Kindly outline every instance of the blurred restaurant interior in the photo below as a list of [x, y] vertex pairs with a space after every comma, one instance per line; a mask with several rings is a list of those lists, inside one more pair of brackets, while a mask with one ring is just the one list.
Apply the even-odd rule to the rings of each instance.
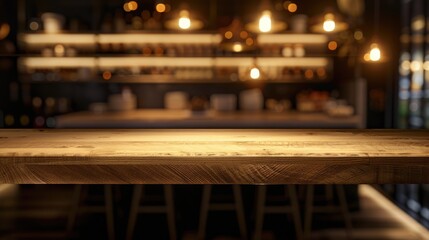
[[[0, 0], [0, 128], [11, 129], [107, 129], [339, 129], [429, 129], [429, 2], [424, 0], [119, 0]], [[154, 185], [144, 186], [144, 207], [136, 208], [135, 201], [136, 192], [142, 195], [142, 187], [136, 185], [17, 185], [0, 184], [0, 239], [268, 239], [302, 239], [297, 225], [307, 226], [306, 200], [311, 188], [320, 208], [333, 204], [336, 210], [323, 214], [314, 213], [308, 239], [350, 239], [349, 232], [357, 239], [429, 239], [429, 185], [413, 184], [295, 186], [281, 186], [221, 185]], [[266, 206], [264, 223], [258, 217], [259, 197], [266, 193], [273, 196], [274, 208]], [[284, 191], [298, 198], [300, 207], [295, 213], [293, 200], [284, 202]], [[219, 194], [222, 204], [218, 205], [211, 203], [210, 194], [215, 199]], [[285, 203], [293, 209], [283, 213]]]

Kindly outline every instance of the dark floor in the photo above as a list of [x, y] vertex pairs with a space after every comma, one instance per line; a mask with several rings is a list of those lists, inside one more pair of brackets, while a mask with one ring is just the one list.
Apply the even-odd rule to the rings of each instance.
[[[93, 213], [87, 212], [88, 206], [103, 205], [102, 186], [86, 186], [85, 201], [81, 204], [81, 210], [72, 234], [66, 234], [67, 217], [70, 212], [74, 186], [70, 185], [32, 186], [0, 185], [0, 239], [107, 239], [105, 212]], [[360, 209], [352, 211], [353, 229], [352, 233], [353, 239], [428, 239], [425, 229], [413, 228], [409, 226], [411, 221], [398, 218], [395, 214], [385, 208], [385, 204], [377, 202], [369, 191], [359, 191]], [[176, 223], [179, 239], [195, 239], [198, 227], [199, 207], [198, 201], [201, 197], [201, 186], [175, 186]], [[239, 235], [238, 226], [234, 212], [210, 212], [207, 230], [207, 239], [240, 239]], [[168, 239], [168, 230], [165, 214], [141, 214], [138, 219], [133, 239]], [[347, 239], [341, 214], [316, 214], [311, 239]], [[131, 197], [132, 186], [113, 186], [113, 197], [115, 205], [115, 223], [116, 239], [124, 239], [126, 226], [128, 221], [129, 205]], [[263, 239], [295, 239], [294, 228], [290, 216], [281, 215], [265, 215]], [[254, 214], [254, 187], [246, 185], [243, 189], [243, 198], [247, 224], [250, 228], [248, 232], [253, 232]], [[158, 195], [161, 191], [159, 186], [151, 186], [148, 190], [149, 195]], [[227, 187], [219, 191], [228, 195]], [[363, 188], [368, 189], [368, 185]]]

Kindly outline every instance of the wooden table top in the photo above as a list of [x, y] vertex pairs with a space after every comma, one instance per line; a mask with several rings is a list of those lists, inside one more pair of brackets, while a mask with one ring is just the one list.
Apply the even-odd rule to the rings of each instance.
[[161, 184], [286, 184], [325, 184], [329, 183], [348, 184], [371, 183], [429, 183], [429, 131], [370, 130], [202, 130], [193, 130], [0, 130], [0, 183], [46, 183], [123, 184], [130, 183]]

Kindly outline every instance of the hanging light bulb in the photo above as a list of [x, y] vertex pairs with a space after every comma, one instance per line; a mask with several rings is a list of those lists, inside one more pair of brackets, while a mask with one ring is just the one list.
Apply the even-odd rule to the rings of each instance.
[[181, 10], [175, 13], [176, 17], [166, 21], [165, 25], [167, 29], [176, 30], [188, 31], [201, 29], [203, 26], [203, 22], [197, 19], [191, 17], [190, 11], [186, 8], [182, 8]]
[[323, 23], [323, 27], [324, 31], [329, 32], [333, 32], [335, 30], [336, 26], [335, 18], [333, 14], [332, 13], [328, 13], [325, 15], [325, 19]]
[[237, 42], [233, 44], [232, 49], [234, 52], [242, 52], [243, 50], [243, 45], [239, 42]]
[[369, 55], [370, 53], [370, 60], [373, 61], [380, 61], [381, 59], [381, 51], [377, 44], [376, 45], [375, 43], [371, 45], [371, 49]]
[[368, 62], [370, 61], [373, 62], [378, 62], [380, 61], [382, 56], [381, 55], [381, 51], [377, 43], [372, 43], [370, 47], [369, 53], [368, 51], [364, 56], [364, 60]]
[[272, 28], [271, 11], [267, 10], [265, 10], [262, 14], [262, 15], [259, 20], [259, 30], [262, 32], [267, 33], [265, 32], [270, 32]]
[[259, 19], [246, 25], [246, 28], [250, 31], [257, 33], [269, 33], [281, 31], [285, 29], [286, 29], [287, 25], [286, 23], [279, 21], [274, 20], [272, 16], [272, 8], [271, 4], [269, 0], [262, 0], [260, 8], [262, 11], [262, 13]]
[[257, 57], [253, 58], [252, 63], [246, 70], [243, 76], [242, 75], [242, 80], [247, 81], [245, 80], [255, 81], [259, 81], [267, 79], [265, 78], [266, 76], [264, 72], [260, 67], [257, 62]]
[[256, 80], [260, 79], [261, 76], [259, 68], [256, 66], [255, 66], [251, 68], [250, 71], [250, 78], [254, 80]]
[[180, 16], [178, 20], [178, 24], [179, 28], [183, 29], [185, 30], [190, 28], [191, 26], [191, 19], [189, 17], [189, 12], [187, 10], [184, 10], [180, 11]]
[[347, 30], [350, 26], [345, 22], [341, 20], [341, 16], [335, 11], [331, 9], [328, 9], [324, 14], [317, 16], [314, 20], [317, 24], [313, 25], [310, 29], [314, 32], [321, 33], [335, 33]]
[[[373, 41], [368, 52], [364, 55], [364, 60], [368, 62], [376, 62], [385, 61], [386, 59], [385, 55], [383, 58], [379, 45], [378, 46], [377, 41]], [[375, 34], [374, 39], [377, 40], [377, 35], [379, 31], [379, 21], [380, 23], [379, 16], [380, 3], [379, 0], [376, 0], [374, 10], [374, 32]]]

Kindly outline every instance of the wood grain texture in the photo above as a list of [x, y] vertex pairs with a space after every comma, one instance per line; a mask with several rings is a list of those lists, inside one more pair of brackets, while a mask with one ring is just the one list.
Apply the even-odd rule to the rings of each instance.
[[158, 184], [284, 184], [288, 183], [317, 184], [337, 183], [342, 184], [377, 183], [429, 183], [429, 131], [358, 130], [205, 130], [0, 130], [0, 183], [38, 183], [121, 184], [131, 183]]

